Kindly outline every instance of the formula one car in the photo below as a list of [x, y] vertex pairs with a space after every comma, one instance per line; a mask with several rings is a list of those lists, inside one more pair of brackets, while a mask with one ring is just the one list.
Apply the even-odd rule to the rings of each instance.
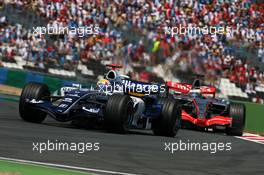
[[[172, 97], [182, 105], [182, 128], [200, 129], [204, 130], [210, 128], [214, 129], [216, 131], [224, 130], [227, 135], [233, 135], [242, 136], [245, 123], [245, 112], [246, 110], [244, 104], [231, 102], [227, 100], [223, 99], [219, 99], [215, 98], [216, 88], [211, 86], [201, 86], [201, 81], [197, 79], [191, 84], [177, 83], [171, 82], [167, 82], [167, 85], [170, 90], [170, 94], [173, 94]], [[213, 97], [205, 97], [206, 94], [211, 94]]]
[[[105, 79], [98, 81], [97, 85], [94, 89], [88, 88], [82, 88], [81, 85], [76, 85], [69, 87], [63, 87], [56, 91], [56, 93], [51, 94], [47, 85], [36, 83], [30, 83], [25, 86], [20, 97], [19, 108], [20, 115], [22, 119], [29, 122], [40, 123], [45, 119], [47, 115], [60, 122], [66, 122], [71, 121], [75, 124], [77, 120], [83, 122], [84, 119], [93, 125], [103, 126], [107, 131], [119, 133], [126, 133], [130, 128], [143, 129], [152, 128], [154, 134], [164, 136], [175, 136], [177, 131], [180, 127], [180, 116], [181, 110], [177, 104], [177, 102], [171, 99], [165, 98], [159, 96], [161, 86], [159, 85], [139, 82], [129, 79], [129, 77], [120, 74], [117, 69], [122, 67], [120, 65], [107, 65], [112, 68], [105, 76]], [[137, 90], [141, 87], [141, 91]]]

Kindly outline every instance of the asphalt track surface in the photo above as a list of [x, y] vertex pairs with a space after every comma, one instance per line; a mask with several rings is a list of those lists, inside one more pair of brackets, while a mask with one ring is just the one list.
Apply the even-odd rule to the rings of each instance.
[[[101, 169], [105, 170], [139, 174], [159, 175], [160, 174], [193, 174], [197, 175], [212, 174], [216, 175], [221, 174], [237, 174], [241, 175], [246, 174], [264, 174], [264, 145], [259, 144], [224, 135], [225, 134], [203, 132], [184, 130], [180, 130], [175, 138], [170, 138], [153, 136], [150, 132], [140, 132], [134, 131], [126, 135], [122, 135], [107, 133], [101, 130], [89, 130], [74, 128], [68, 123], [59, 123], [48, 117], [43, 124], [38, 124], [28, 123], [21, 120], [18, 113], [18, 102], [7, 102], [0, 101], [0, 156], [27, 160], [61, 164], [81, 167]], [[36, 151], [32, 151], [33, 147], [32, 142], [47, 142], [47, 140], [57, 140], [65, 142], [100, 142], [100, 150], [81, 154], [74, 152], [69, 152], [57, 151], [40, 153]], [[177, 151], [172, 154], [168, 151], [164, 151], [164, 142], [180, 143], [180, 141], [185, 142], [196, 142], [200, 143], [204, 142], [208, 143], [215, 142], [232, 143], [232, 151], [223, 151], [212, 154], [208, 151]]]

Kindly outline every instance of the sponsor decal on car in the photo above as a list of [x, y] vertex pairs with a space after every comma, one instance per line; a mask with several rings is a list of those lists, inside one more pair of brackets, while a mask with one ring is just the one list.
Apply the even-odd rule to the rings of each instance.
[[62, 108], [67, 108], [69, 106], [66, 104], [61, 104], [57, 107]]
[[84, 107], [82, 107], [83, 110], [91, 113], [97, 113], [101, 110], [98, 108], [92, 108], [88, 109]]
[[76, 90], [76, 87], [62, 87], [61, 90], [65, 92], [70, 92], [68, 91]]
[[33, 99], [29, 101], [29, 103], [36, 104], [44, 103], [44, 101], [40, 100]]
[[80, 95], [76, 94], [67, 94], [67, 96], [74, 97], [78, 97], [79, 99]]
[[67, 102], [72, 103], [72, 99], [70, 98], [65, 98], [64, 97], [63, 102]]

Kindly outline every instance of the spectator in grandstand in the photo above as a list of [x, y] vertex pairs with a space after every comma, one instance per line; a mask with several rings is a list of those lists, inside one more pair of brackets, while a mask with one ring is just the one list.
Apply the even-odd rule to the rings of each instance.
[[261, 45], [258, 50], [258, 57], [261, 62], [264, 63], [264, 50], [262, 45]]
[[5, 16], [4, 16], [0, 18], [0, 27], [3, 27], [7, 25], [7, 20]]
[[[229, 78], [244, 86], [247, 79], [246, 73], [249, 72], [249, 68], [240, 68], [231, 61], [239, 58], [232, 56], [235, 50], [231, 45], [238, 47], [237, 43], [247, 45], [252, 49], [255, 49], [256, 43], [263, 41], [263, 33], [260, 26], [263, 25], [263, 4], [259, 4], [246, 0], [244, 1], [216, 2], [212, 5], [206, 1], [163, 1], [159, 0], [153, 1], [102, 1], [82, 0], [72, 1], [68, 0], [60, 1], [48, 1], [40, 0], [32, 3], [39, 15], [43, 16], [49, 20], [49, 25], [60, 26], [79, 26], [98, 25], [101, 29], [101, 35], [95, 38], [88, 36], [83, 38], [66, 34], [60, 44], [55, 44], [54, 51], [44, 50], [49, 47], [46, 43], [44, 47], [38, 47], [39, 43], [33, 44], [27, 41], [29, 46], [21, 49], [30, 51], [34, 61], [38, 57], [45, 60], [44, 54], [48, 54], [47, 60], [57, 60], [57, 64], [61, 66], [67, 63], [75, 63], [80, 59], [83, 64], [88, 64], [90, 59], [101, 60], [111, 60], [111, 58], [122, 60], [123, 64], [129, 64], [136, 65], [141, 64], [145, 66], [157, 66], [157, 64], [166, 64], [167, 59], [178, 58], [173, 61], [175, 65], [180, 64], [182, 70], [192, 70], [197, 73], [205, 73], [211, 80], [224, 75], [228, 76], [232, 74]], [[172, 36], [166, 35], [163, 29], [165, 26], [174, 27], [180, 26], [185, 27], [191, 26], [196, 27], [230, 27], [231, 32], [225, 31], [224, 35], [183, 35], [179, 34]], [[135, 36], [139, 35], [140, 43], [130, 41], [118, 36], [120, 36], [127, 28], [129, 32], [128, 37], [133, 33]], [[263, 48], [258, 49], [258, 58], [263, 60]], [[152, 50], [145, 46], [153, 41]], [[18, 5], [29, 4], [21, 1], [16, 1]], [[36, 54], [36, 50], [33, 46], [39, 48], [40, 55]], [[61, 46], [66, 48], [64, 52]], [[223, 68], [226, 73], [222, 73]], [[79, 44], [83, 41], [84, 44]]]

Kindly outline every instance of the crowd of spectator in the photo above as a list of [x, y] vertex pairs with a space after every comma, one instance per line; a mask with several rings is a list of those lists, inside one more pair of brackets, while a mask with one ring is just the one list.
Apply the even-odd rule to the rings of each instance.
[[15, 56], [20, 56], [24, 60], [28, 62], [33, 62], [35, 66], [39, 68], [44, 69], [46, 65], [57, 65], [57, 66], [65, 69], [69, 69], [71, 64], [71, 59], [67, 63], [67, 56], [71, 54], [71, 48], [67, 48], [67, 52], [63, 55], [58, 56], [60, 53], [60, 48], [55, 50], [54, 45], [48, 45], [46, 40], [43, 36], [33, 35], [27, 30], [20, 25], [19, 24], [15, 25], [11, 25], [5, 20], [5, 16], [1, 18], [0, 27], [1, 32], [0, 35], [0, 43], [1, 47], [0, 52], [3, 61], [11, 62], [15, 62]]
[[[256, 67], [253, 67], [251, 59], [258, 59], [259, 62], [264, 62], [264, 53], [263, 49], [264, 33], [264, 4], [255, 2], [250, 0], [236, 0], [232, 1], [220, 0], [185, 0], [181, 1], [165, 0], [44, 0], [32, 1], [22, 0], [10, 1], [16, 6], [22, 6], [33, 9], [38, 15], [47, 19], [48, 26], [59, 27], [65, 27], [98, 26], [100, 30], [99, 34], [80, 37], [78, 35], [66, 34], [62, 37], [56, 39], [56, 43], [48, 44], [43, 36], [33, 36], [28, 32], [26, 37], [22, 37], [23, 42], [20, 44], [20, 36], [15, 36], [16, 40], [15, 42], [18, 46], [16, 51], [22, 55], [25, 59], [28, 58], [36, 63], [41, 67], [46, 65], [42, 62], [49, 63], [53, 63], [66, 69], [70, 69], [79, 62], [83, 64], [88, 64], [90, 59], [97, 60], [111, 60], [126, 66], [141, 65], [147, 67], [153, 67], [159, 64], [163, 64], [170, 69], [179, 69], [183, 71], [191, 70], [196, 73], [205, 74], [207, 80], [214, 83], [218, 77], [224, 76], [228, 78], [250, 92], [254, 90], [254, 83], [264, 83], [263, 72]], [[216, 27], [216, 29], [229, 27], [231, 32], [225, 30], [223, 34], [209, 35], [211, 34], [182, 34], [172, 35], [165, 32], [164, 28], [169, 27], [181, 27]], [[257, 58], [241, 58], [234, 54], [235, 50], [242, 46], [246, 47], [251, 51], [256, 52]], [[23, 29], [16, 26], [15, 28], [7, 28], [6, 34], [12, 32], [22, 35], [23, 31], [15, 32]], [[138, 74], [133, 75], [137, 78], [146, 77], [146, 70]], [[138, 42], [129, 41], [129, 37], [138, 36]], [[131, 36], [123, 35], [124, 30], [129, 31]], [[12, 40], [14, 35], [10, 34], [8, 39]], [[147, 78], [141, 78], [147, 81]], [[8, 41], [12, 46], [12, 42]]]

